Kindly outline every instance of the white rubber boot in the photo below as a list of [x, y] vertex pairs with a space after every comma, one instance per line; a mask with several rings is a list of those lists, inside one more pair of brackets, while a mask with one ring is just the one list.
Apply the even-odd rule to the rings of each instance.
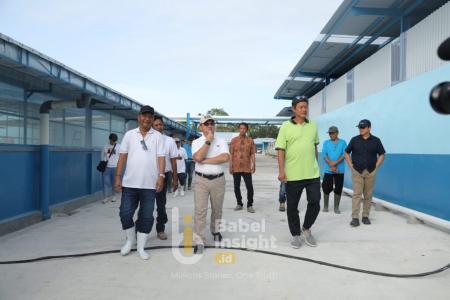
[[137, 251], [141, 258], [145, 260], [148, 260], [150, 257], [150, 255], [144, 250], [145, 246], [148, 236], [148, 234], [137, 232]]
[[136, 243], [136, 236], [135, 227], [134, 227], [124, 230], [126, 235], [126, 241], [124, 245], [121, 249], [121, 255], [124, 256], [129, 254], [133, 245]]
[[181, 184], [179, 188], [180, 192], [180, 195], [183, 196], [185, 195], [184, 188], [183, 184], [182, 186]]
[[179, 186], [173, 194], [173, 196], [174, 198], [178, 196], [180, 190]]

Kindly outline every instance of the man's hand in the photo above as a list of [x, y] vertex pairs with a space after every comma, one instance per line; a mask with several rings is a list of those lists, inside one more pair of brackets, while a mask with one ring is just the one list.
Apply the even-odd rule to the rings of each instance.
[[256, 170], [255, 166], [252, 166], [251, 171], [252, 174], [254, 174]]
[[278, 180], [281, 182], [285, 182], [286, 181], [286, 177], [285, 172], [280, 172], [278, 176]]
[[205, 139], [210, 142], [212, 142], [214, 138], [214, 134], [211, 130], [205, 135]]
[[233, 173], [233, 169], [231, 168], [229, 168], [229, 172], [232, 176]]
[[118, 193], [120, 193], [122, 190], [121, 180], [121, 176], [115, 176], [114, 186], [114, 190]]
[[330, 170], [335, 173], [339, 172], [338, 171], [336, 167], [334, 166], [330, 167]]
[[156, 184], [156, 192], [160, 192], [163, 188], [164, 184], [164, 178], [161, 176], [159, 176]]

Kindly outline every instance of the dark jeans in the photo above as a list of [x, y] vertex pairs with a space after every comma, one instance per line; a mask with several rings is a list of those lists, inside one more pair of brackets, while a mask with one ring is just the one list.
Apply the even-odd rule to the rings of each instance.
[[177, 175], [179, 183], [182, 186], [184, 186], [186, 182], [186, 173], [178, 173]]
[[195, 167], [195, 161], [191, 160], [193, 159], [189, 159], [185, 161], [186, 167], [186, 176], [188, 180], [188, 187], [191, 187], [192, 181], [193, 176]]
[[[142, 189], [123, 187], [122, 192], [121, 202], [119, 215], [121, 220], [123, 230], [131, 228], [136, 224], [136, 231], [147, 234], [151, 231], [154, 221], [153, 213], [155, 201], [155, 197], [156, 189]], [[133, 218], [135, 211], [139, 205], [138, 218], [134, 224]]]
[[286, 182], [282, 182], [280, 183], [279, 198], [279, 202], [281, 203], [285, 203], [286, 201]]
[[165, 224], [167, 223], [168, 219], [166, 211], [166, 204], [167, 200], [166, 196], [167, 190], [170, 184], [171, 184], [172, 176], [172, 172], [166, 172], [165, 174], [164, 185], [161, 191], [156, 193], [157, 218], [156, 219], [156, 229], [158, 233], [160, 232], [164, 232], [165, 230]]
[[289, 228], [292, 236], [297, 236], [301, 233], [299, 213], [298, 207], [303, 189], [306, 189], [307, 197], [307, 209], [305, 215], [305, 219], [303, 223], [303, 229], [310, 229], [314, 223], [320, 211], [320, 201], [321, 197], [320, 186], [320, 178], [313, 178], [315, 179], [310, 179], [295, 181], [287, 181], [286, 185], [287, 207], [287, 213]]
[[334, 185], [334, 193], [340, 195], [342, 194], [343, 185], [344, 179], [344, 175], [342, 172], [341, 174], [337, 173], [332, 174], [330, 173], [325, 173], [324, 176], [322, 183], [322, 189], [324, 193], [324, 194], [328, 195], [329, 194], [333, 191], [333, 183]]
[[253, 199], [254, 193], [252, 181], [252, 174], [250, 173], [240, 172], [237, 172], [233, 173], [234, 186], [234, 190], [238, 205], [239, 205], [243, 206], [242, 197], [240, 189], [241, 178], [243, 176], [247, 191], [247, 207], [251, 207], [253, 204]]

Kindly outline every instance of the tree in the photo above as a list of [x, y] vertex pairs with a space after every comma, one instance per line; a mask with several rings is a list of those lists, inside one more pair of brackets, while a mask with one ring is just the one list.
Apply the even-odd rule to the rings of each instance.
[[209, 110], [208, 109], [207, 115], [216, 116], [229, 116], [229, 114], [222, 108], [213, 108]]

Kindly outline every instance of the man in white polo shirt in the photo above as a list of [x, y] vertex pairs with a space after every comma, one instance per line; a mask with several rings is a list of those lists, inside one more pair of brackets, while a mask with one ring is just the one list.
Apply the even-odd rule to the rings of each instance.
[[[120, 209], [120, 217], [123, 229], [126, 235], [126, 243], [121, 249], [121, 254], [125, 255], [129, 254], [137, 236], [137, 251], [142, 259], [148, 259], [149, 255], [144, 249], [149, 234], [152, 228], [154, 220], [153, 213], [156, 193], [162, 189], [164, 181], [165, 158], [164, 146], [164, 142], [160, 133], [152, 129], [152, 125], [154, 116], [154, 109], [150, 106], [143, 106], [140, 110], [138, 117], [139, 128], [127, 131], [122, 140], [119, 160], [117, 166], [115, 180], [115, 188], [117, 192], [122, 191], [122, 195]], [[134, 213], [139, 205], [138, 217], [135, 223], [133, 220]], [[122, 180], [122, 172], [126, 164], [125, 173]]]
[[194, 243], [195, 241], [194, 253], [199, 254], [203, 252], [205, 238], [204, 233], [206, 225], [206, 221], [208, 205], [208, 198], [211, 202], [211, 215], [210, 230], [213, 235], [215, 241], [219, 241], [223, 238], [218, 230], [218, 223], [222, 216], [222, 210], [225, 191], [225, 178], [224, 174], [225, 164], [229, 159], [229, 150], [226, 141], [220, 138], [214, 137], [215, 129], [215, 120], [210, 116], [203, 116], [200, 121], [200, 129], [204, 135], [193, 141], [192, 146], [193, 159], [196, 163], [195, 168], [196, 178], [194, 192], [195, 203], [194, 224]]
[[172, 178], [171, 182], [172, 184], [172, 189], [174, 192], [177, 188], [178, 179], [177, 178], [177, 160], [178, 152], [177, 147], [173, 138], [164, 134], [164, 125], [163, 120], [161, 116], [155, 116], [152, 126], [154, 130], [160, 132], [164, 141], [165, 153], [165, 176], [164, 185], [161, 191], [156, 193], [156, 198], [157, 214], [156, 223], [157, 237], [162, 240], [167, 240], [167, 236], [165, 232], [165, 224], [167, 223], [168, 219], [166, 211], [166, 204], [167, 200], [166, 195], [170, 183], [169, 179]]

